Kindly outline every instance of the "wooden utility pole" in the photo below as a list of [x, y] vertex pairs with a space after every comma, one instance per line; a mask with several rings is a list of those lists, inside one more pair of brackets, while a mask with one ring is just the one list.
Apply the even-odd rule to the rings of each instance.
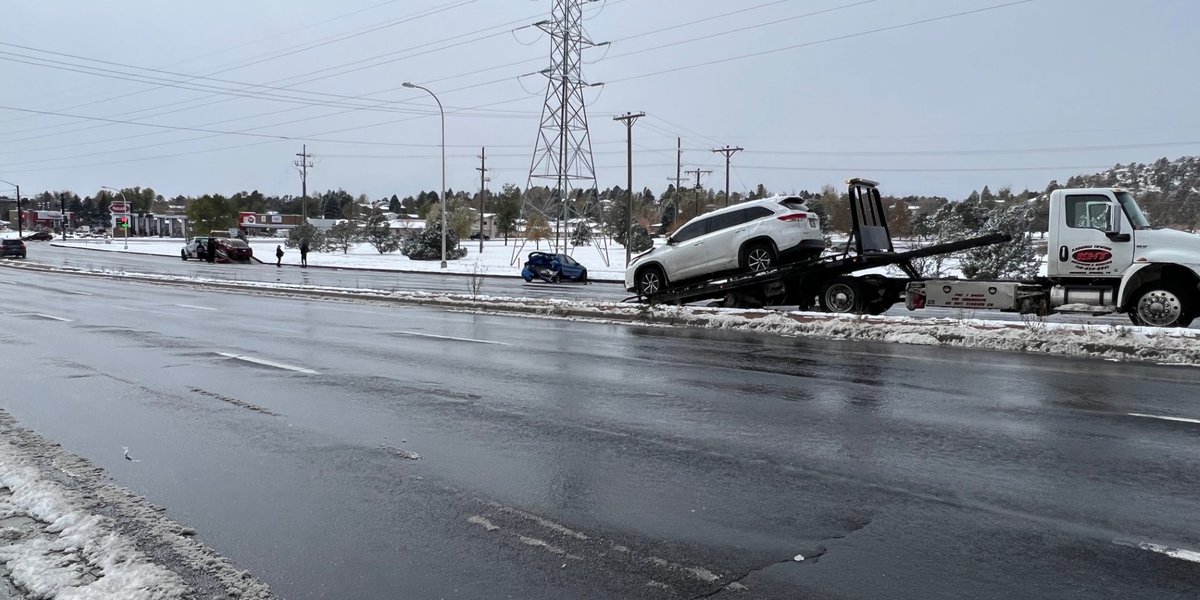
[[689, 175], [695, 175], [696, 179], [695, 189], [696, 203], [695, 209], [697, 214], [700, 212], [699, 201], [701, 186], [701, 176], [703, 175], [712, 174], [711, 170], [694, 169], [686, 171]]
[[628, 113], [613, 118], [617, 121], [623, 121], [627, 128], [627, 200], [627, 212], [625, 242], [626, 266], [631, 262], [631, 249], [633, 200], [632, 183], [632, 125], [640, 118], [645, 116], [644, 112]]
[[726, 169], [725, 170], [725, 206], [728, 207], [730, 202], [730, 164], [731, 156], [737, 152], [744, 150], [742, 147], [732, 147], [727, 145], [723, 148], [711, 150], [714, 153], [719, 153], [725, 156]]
[[302, 189], [302, 214], [305, 223], [307, 223], [307, 169], [313, 166], [309, 159], [313, 157], [307, 153], [306, 145], [302, 145], [302, 152], [295, 155], [301, 158], [293, 163], [293, 164], [299, 168], [301, 173]]
[[484, 215], [486, 187], [486, 174], [487, 170], [486, 165], [486, 149], [484, 146], [481, 150], [480, 160], [481, 158], [481, 166], [476, 169], [480, 172], [480, 192], [479, 211], [480, 215], [479, 220], [479, 251], [482, 256], [484, 245]]

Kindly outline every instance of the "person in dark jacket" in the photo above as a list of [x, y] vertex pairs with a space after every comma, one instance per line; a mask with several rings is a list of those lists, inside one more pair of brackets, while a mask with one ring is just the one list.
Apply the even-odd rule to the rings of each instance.
[[210, 235], [207, 240], [206, 247], [206, 255], [208, 263], [215, 263], [216, 253], [216, 238]]
[[307, 239], [302, 239], [299, 248], [301, 256], [301, 267], [307, 267], [307, 255], [309, 251], [309, 243]]
[[284, 255], [284, 252], [281, 245], [277, 245], [276, 255], [277, 259], [277, 267], [281, 267], [281, 262]]

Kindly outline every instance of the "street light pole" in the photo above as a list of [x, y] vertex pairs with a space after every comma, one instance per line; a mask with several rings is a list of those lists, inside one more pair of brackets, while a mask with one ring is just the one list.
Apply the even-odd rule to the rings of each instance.
[[430, 89], [408, 82], [403, 82], [403, 87], [423, 90], [433, 97], [438, 106], [441, 119], [441, 159], [442, 181], [440, 199], [441, 197], [441, 262], [440, 267], [443, 269], [447, 268], [446, 253], [447, 223], [446, 211], [447, 203], [446, 196], [445, 117], [443, 107], [437, 96]]
[[14, 186], [16, 190], [16, 195], [18, 218], [18, 237], [23, 238], [23, 224], [22, 201], [20, 193], [20, 188], [17, 184], [3, 180], [0, 180], [3, 183]]
[[[121, 198], [122, 202], [126, 207], [126, 215], [128, 215], [128, 209], [129, 205], [122, 191], [118, 190], [118, 189], [106, 186], [101, 186], [101, 189], [104, 189], [116, 192]], [[126, 227], [122, 229], [124, 241], [123, 249], [128, 251], [128, 223], [126, 223]]]

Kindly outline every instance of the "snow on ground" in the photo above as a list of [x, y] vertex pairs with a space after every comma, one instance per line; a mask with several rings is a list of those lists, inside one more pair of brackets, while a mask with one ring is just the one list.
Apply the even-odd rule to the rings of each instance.
[[[749, 331], [777, 335], [1034, 353], [1128, 361], [1144, 361], [1166, 364], [1200, 365], [1200, 329], [1164, 329], [1134, 326], [1051, 323], [1032, 316], [1020, 322], [967, 318], [945, 318], [833, 315], [816, 312], [733, 309], [688, 306], [652, 306], [639, 304], [503, 297], [499, 296], [375, 290], [296, 285], [267, 282], [233, 282], [208, 278], [119, 272], [106, 272], [99, 275], [126, 277], [150, 282], [207, 286], [291, 295], [427, 305], [462, 310], [671, 327], [695, 327]], [[11, 268], [81, 272], [73, 269], [49, 268], [27, 263], [11, 263]]]
[[[446, 270], [440, 269], [440, 260], [426, 261], [412, 260], [398, 252], [381, 254], [366, 242], [357, 244], [344, 254], [340, 252], [309, 252], [308, 265], [315, 267], [355, 268], [420, 272], [446, 272], [464, 274], [477, 273], [491, 275], [519, 277], [522, 266], [531, 251], [550, 251], [549, 244], [528, 242], [521, 248], [521, 240], [511, 238], [507, 244], [502, 240], [484, 241], [484, 252], [480, 255], [478, 240], [462, 244], [469, 252], [464, 258], [448, 261]], [[49, 242], [53, 245], [94, 250], [178, 257], [185, 242], [178, 238], [129, 238], [127, 251], [125, 241], [120, 237], [107, 240], [98, 238], [74, 238]], [[569, 248], [568, 253], [587, 268], [591, 280], [623, 280], [625, 268], [625, 250], [621, 245], [611, 244], [602, 250], [592, 245]], [[276, 246], [284, 244], [282, 239], [268, 238], [249, 238], [255, 257], [265, 263], [274, 263]], [[284, 265], [300, 265], [299, 249], [284, 248]], [[608, 265], [604, 261], [604, 255], [608, 255]]]
[[0, 410], [0, 561], [3, 565], [0, 597], [77, 600], [168, 600], [177, 598], [272, 599], [269, 589], [189, 537], [195, 533], [172, 522], [138, 496], [108, 483], [103, 472], [79, 457], [71, 455], [32, 432], [17, 426], [8, 414]]

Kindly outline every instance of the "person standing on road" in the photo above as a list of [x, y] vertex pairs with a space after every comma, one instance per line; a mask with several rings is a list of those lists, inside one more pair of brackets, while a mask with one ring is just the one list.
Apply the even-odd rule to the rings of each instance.
[[277, 267], [281, 267], [281, 262], [284, 255], [284, 252], [281, 245], [277, 245], [276, 255], [277, 259]]
[[309, 251], [309, 243], [306, 237], [301, 240], [299, 248], [301, 256], [301, 266], [307, 268], [307, 255]]
[[208, 263], [215, 263], [216, 253], [216, 239], [210, 235], [207, 240], [206, 249], [206, 255]]

